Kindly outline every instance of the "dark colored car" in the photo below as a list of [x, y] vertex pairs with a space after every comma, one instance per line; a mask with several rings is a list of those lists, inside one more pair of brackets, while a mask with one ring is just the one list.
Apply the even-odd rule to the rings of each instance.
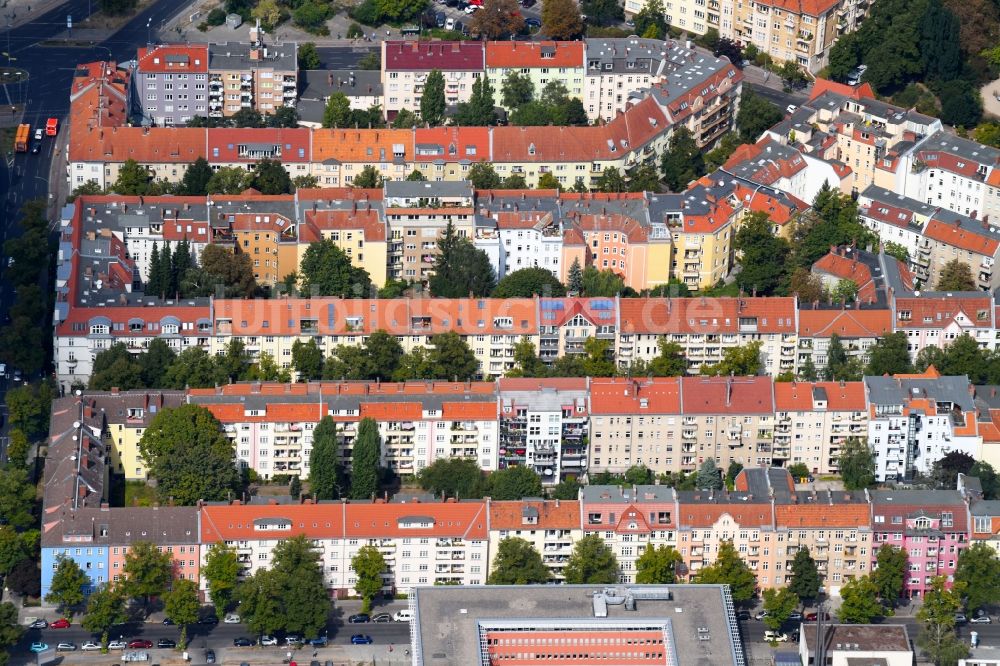
[[153, 644], [152, 641], [143, 639], [136, 639], [128, 642], [128, 649], [147, 649], [152, 648]]
[[165, 617], [162, 621], [163, 626], [164, 625], [174, 625], [175, 623], [169, 617]]
[[444, 28], [446, 20], [446, 15], [442, 12], [438, 12], [436, 15], [436, 24], [438, 28]]
[[366, 623], [370, 622], [371, 617], [367, 614], [361, 613], [352, 615], [348, 618], [348, 622], [352, 624], [362, 623]]
[[521, 0], [521, 6], [525, 8], [530, 8], [536, 4], [536, 0]]
[[249, 639], [245, 637], [238, 637], [233, 640], [234, 647], [249, 647], [253, 646], [253, 642]]
[[541, 24], [540, 20], [533, 18], [526, 18], [525, 21], [525, 25], [531, 27], [536, 28], [540, 28]]
[[375, 623], [388, 623], [392, 622], [392, 616], [388, 613], [382, 613], [372, 617], [371, 621]]
[[166, 638], [157, 640], [157, 647], [162, 649], [175, 648], [176, 646], [176, 642], [170, 639], [164, 639]]
[[749, 621], [751, 617], [747, 610], [741, 610], [736, 613], [736, 619], [740, 621]]
[[35, 140], [31, 142], [31, 153], [36, 154], [40, 153], [42, 145], [40, 141]]
[[373, 640], [370, 636], [362, 634], [356, 634], [351, 636], [351, 644], [358, 645], [362, 645], [373, 644]]
[[205, 625], [216, 625], [220, 622], [217, 617], [213, 615], [214, 616], [209, 616], [203, 617], [198, 620], [198, 624]]
[[314, 647], [326, 647], [328, 643], [328, 639], [327, 636], [322, 636], [314, 638], [307, 640], [308, 644]]
[[214, 650], [209, 649], [205, 651], [205, 659], [206, 663], [212, 664], [216, 663], [216, 656]]

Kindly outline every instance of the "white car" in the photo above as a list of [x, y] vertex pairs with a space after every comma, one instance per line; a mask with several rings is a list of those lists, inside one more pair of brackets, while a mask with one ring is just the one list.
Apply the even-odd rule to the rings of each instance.
[[987, 615], [983, 615], [979, 616], [976, 616], [969, 619], [969, 623], [974, 624], [991, 624], [991, 618]]
[[797, 109], [797, 105], [791, 104], [789, 104], [786, 108], [786, 112], [789, 114], [793, 114]]
[[788, 638], [787, 634], [782, 633], [775, 631], [767, 630], [764, 634], [764, 640], [767, 642], [786, 642]]
[[472, 14], [479, 9], [479, 7], [475, 5], [469, 5], [469, 6], [465, 8], [464, 12], [468, 15]]
[[233, 613], [225, 615], [223, 622], [227, 624], [236, 624], [240, 623], [240, 615]]
[[127, 642], [120, 640], [117, 640], [109, 642], [108, 647], [109, 650], [123, 650], [127, 648]]
[[89, 641], [85, 643], [79, 648], [83, 651], [92, 651], [101, 649], [100, 645], [92, 641]]
[[409, 622], [412, 620], [413, 616], [412, 612], [408, 609], [404, 609], [396, 612], [393, 616], [393, 620], [397, 622]]
[[260, 646], [278, 646], [278, 638], [271, 636], [265, 635], [260, 638]]

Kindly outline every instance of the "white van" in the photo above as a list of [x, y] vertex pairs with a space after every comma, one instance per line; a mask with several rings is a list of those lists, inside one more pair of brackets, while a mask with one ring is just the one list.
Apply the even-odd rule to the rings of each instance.
[[855, 86], [859, 84], [863, 75], [867, 70], [867, 66], [862, 64], [853, 70], [848, 74], [847, 83], [848, 85]]
[[393, 620], [397, 622], [410, 622], [413, 616], [412, 611], [408, 609], [403, 609], [393, 614]]

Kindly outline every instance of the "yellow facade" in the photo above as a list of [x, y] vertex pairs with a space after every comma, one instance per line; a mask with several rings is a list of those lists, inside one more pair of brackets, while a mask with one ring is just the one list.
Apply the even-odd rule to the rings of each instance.
[[133, 427], [119, 423], [113, 423], [108, 426], [109, 437], [111, 446], [111, 456], [113, 468], [116, 472], [123, 474], [126, 480], [145, 480], [147, 476], [147, 469], [139, 450], [139, 442], [144, 431], [142, 427]]

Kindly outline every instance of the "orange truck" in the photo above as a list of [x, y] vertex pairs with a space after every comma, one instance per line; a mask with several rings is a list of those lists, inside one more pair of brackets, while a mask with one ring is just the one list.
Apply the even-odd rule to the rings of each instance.
[[51, 137], [57, 135], [58, 127], [58, 118], [48, 118], [46, 125], [46, 135]]
[[15, 139], [15, 152], [27, 152], [30, 139], [30, 124], [21, 124], [17, 127]]

